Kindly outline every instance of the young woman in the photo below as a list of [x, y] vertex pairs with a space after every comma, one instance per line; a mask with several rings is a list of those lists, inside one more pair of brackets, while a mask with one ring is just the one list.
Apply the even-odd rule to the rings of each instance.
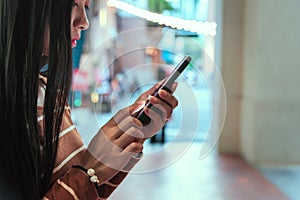
[[[133, 117], [134, 113], [142, 107], [145, 101], [154, 91], [159, 86], [157, 85], [146, 92], [132, 105], [120, 111], [105, 125], [97, 133], [87, 148], [83, 144], [70, 117], [70, 111], [66, 101], [70, 87], [72, 70], [71, 55], [71, 49], [80, 37], [80, 32], [89, 26], [86, 14], [89, 4], [89, 0], [0, 0], [0, 28], [0, 125], [1, 129], [0, 150], [1, 161], [0, 168], [0, 199], [73, 199], [106, 199], [122, 181], [140, 157], [145, 139], [154, 135], [165, 123], [165, 117], [169, 117], [177, 105], [177, 101], [172, 94], [165, 91], [160, 91], [160, 96], [163, 101], [155, 97], [150, 98], [151, 103], [161, 111], [158, 113], [146, 108], [145, 112], [152, 118], [150, 125], [143, 127], [140, 121]], [[47, 75], [41, 75], [40, 70], [45, 63], [47, 59], [48, 67]]]

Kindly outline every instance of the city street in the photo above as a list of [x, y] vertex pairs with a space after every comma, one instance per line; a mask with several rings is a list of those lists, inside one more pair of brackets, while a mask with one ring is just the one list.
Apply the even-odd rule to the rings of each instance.
[[[180, 83], [174, 95], [178, 98], [179, 103], [178, 107], [174, 111], [171, 120], [167, 123], [165, 131], [166, 135], [166, 142], [170, 142], [175, 139], [180, 142], [185, 142], [194, 140], [202, 142], [209, 128], [211, 119], [211, 97], [209, 92], [205, 87], [199, 88], [192, 87], [185, 83]], [[134, 93], [133, 95], [129, 94], [124, 94], [118, 101], [118, 105], [112, 108], [112, 112], [104, 113], [97, 112], [92, 108], [86, 108], [82, 107], [76, 108], [72, 108], [72, 115], [78, 130], [82, 136], [84, 143], [87, 144], [102, 125], [103, 125], [112, 117], [114, 113], [132, 103], [140, 93]]]

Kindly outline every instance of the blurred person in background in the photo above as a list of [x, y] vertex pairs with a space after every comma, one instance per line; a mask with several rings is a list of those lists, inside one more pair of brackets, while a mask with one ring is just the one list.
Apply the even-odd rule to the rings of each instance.
[[[165, 91], [160, 91], [160, 96], [166, 103], [151, 95], [159, 84], [142, 94], [134, 104], [120, 111], [108, 122], [98, 132], [86, 148], [83, 144], [81, 138], [70, 117], [70, 109], [66, 103], [70, 88], [72, 71], [72, 47], [76, 46], [76, 41], [79, 40], [81, 31], [88, 28], [89, 24], [86, 14], [89, 4], [89, 0], [0, 0], [0, 7], [0, 36], [1, 40], [0, 53], [0, 122], [1, 129], [0, 150], [1, 161], [0, 168], [0, 199], [31, 199], [106, 199], [123, 180], [142, 155], [144, 140], [154, 135], [165, 123], [178, 103], [172, 94]], [[143, 107], [147, 99], [162, 112], [159, 114], [148, 109], [144, 110], [152, 119], [150, 125], [143, 127], [141, 122], [133, 117], [134, 113]], [[47, 69], [41, 73], [41, 69], [47, 64]], [[173, 84], [173, 92], [177, 85]]]

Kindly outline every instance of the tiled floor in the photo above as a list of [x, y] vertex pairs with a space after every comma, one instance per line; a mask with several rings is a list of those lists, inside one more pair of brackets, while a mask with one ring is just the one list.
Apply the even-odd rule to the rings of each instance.
[[[147, 160], [147, 165], [142, 159], [133, 171], [117, 189], [109, 199], [114, 200], [176, 200], [180, 199], [189, 200], [240, 200], [280, 200], [288, 199], [278, 188], [269, 181], [260, 173], [249, 165], [238, 156], [234, 155], [223, 155], [213, 152], [207, 157], [201, 160], [199, 159], [200, 145], [194, 142], [189, 148], [186, 153], [168, 166], [164, 168], [151, 172], [141, 172], [143, 166], [149, 165], [156, 166], [169, 154], [161, 152], [160, 156], [154, 157], [151, 161]], [[173, 149], [180, 148], [186, 144], [183, 143], [171, 144]], [[150, 147], [150, 144], [145, 148], [164, 148], [158, 145]]]

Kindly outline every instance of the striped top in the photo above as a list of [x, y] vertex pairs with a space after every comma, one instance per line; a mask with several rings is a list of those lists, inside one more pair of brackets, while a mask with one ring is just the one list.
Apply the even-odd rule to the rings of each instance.
[[[119, 172], [113, 177], [105, 183], [97, 187], [89, 181], [89, 178], [87, 174], [80, 170], [75, 168], [71, 168], [72, 165], [80, 165], [82, 160], [84, 157], [87, 150], [82, 141], [81, 137], [72, 121], [71, 116], [70, 109], [67, 105], [64, 109], [64, 113], [62, 121], [61, 130], [59, 136], [59, 140], [56, 160], [51, 179], [50, 181], [51, 187], [43, 199], [44, 200], [58, 200], [62, 199], [65, 200], [82, 199], [86, 200], [105, 199], [109, 197], [110, 195], [123, 180], [126, 176], [128, 172]], [[38, 109], [37, 107], [38, 115], [38, 128], [41, 134], [43, 132], [43, 123], [44, 119], [43, 110], [43, 105], [45, 93], [45, 89], [44, 85], [39, 88]], [[132, 168], [136, 162], [135, 160], [134, 162], [130, 168]], [[42, 77], [43, 81], [46, 80]]]

